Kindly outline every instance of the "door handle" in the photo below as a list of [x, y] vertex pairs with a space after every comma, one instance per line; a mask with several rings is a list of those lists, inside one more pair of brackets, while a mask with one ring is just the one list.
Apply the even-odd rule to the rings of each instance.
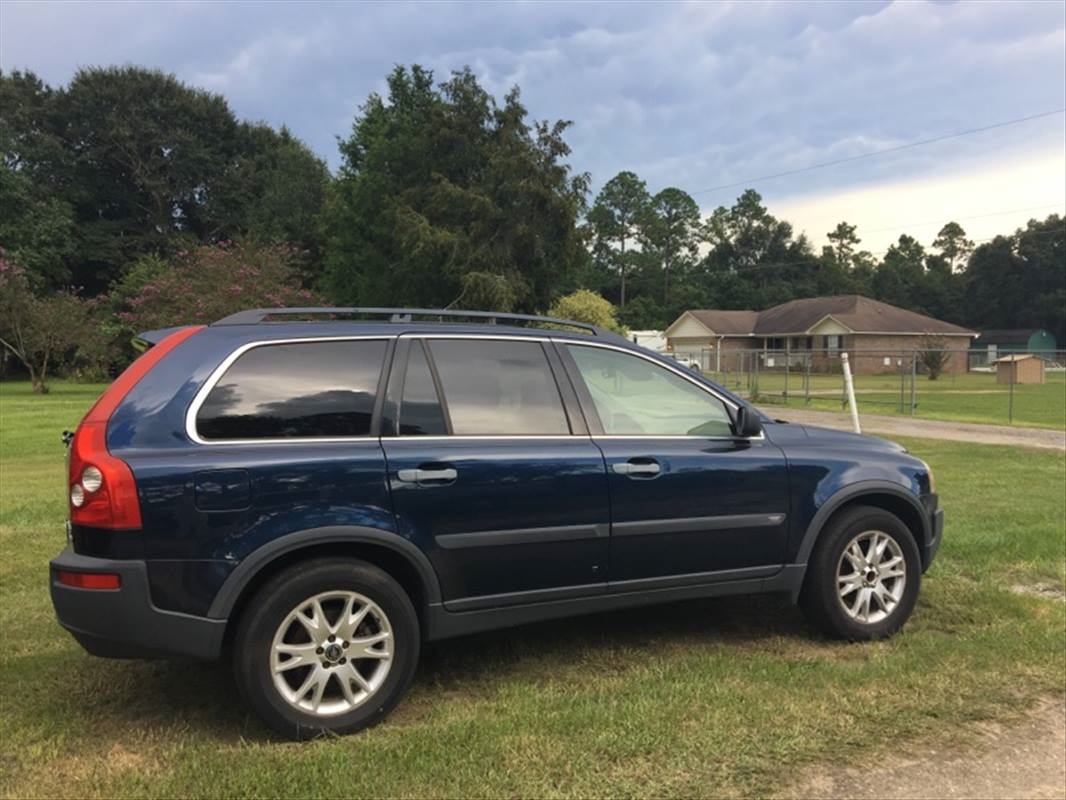
[[625, 475], [631, 477], [652, 477], [661, 473], [662, 469], [660, 465], [653, 460], [637, 461], [631, 460], [627, 462], [617, 463], [613, 464], [612, 469], [616, 474]]
[[397, 472], [397, 477], [404, 482], [420, 484], [428, 482], [449, 482], [457, 479], [458, 473], [456, 469], [452, 468], [442, 468], [434, 469], [415, 468], [411, 469], [402, 469]]

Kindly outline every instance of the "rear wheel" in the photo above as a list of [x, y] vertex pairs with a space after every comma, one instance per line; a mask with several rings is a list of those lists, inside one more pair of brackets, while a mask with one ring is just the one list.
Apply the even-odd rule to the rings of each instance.
[[387, 573], [364, 561], [331, 559], [309, 561], [290, 568], [265, 584], [250, 602], [240, 622], [234, 646], [234, 672], [243, 696], [270, 727], [291, 738], [306, 738], [325, 732], [342, 734], [357, 731], [376, 723], [397, 703], [411, 681], [417, 662], [420, 639], [417, 616], [406, 593]]
[[800, 600], [801, 606], [811, 622], [833, 637], [856, 641], [888, 637], [899, 630], [910, 616], [916, 602], [921, 580], [920, 555], [914, 538], [909, 529], [893, 514], [875, 507], [860, 506], [845, 510], [833, 519], [820, 537], [812, 554]]

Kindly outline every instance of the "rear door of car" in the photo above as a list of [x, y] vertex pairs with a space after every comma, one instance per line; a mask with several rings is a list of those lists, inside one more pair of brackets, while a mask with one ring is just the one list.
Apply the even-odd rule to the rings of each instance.
[[393, 504], [399, 531], [425, 549], [439, 576], [446, 607], [458, 611], [595, 594], [605, 589], [609, 525], [608, 492], [602, 454], [590, 439], [573, 390], [549, 341], [533, 337], [429, 335], [401, 337], [389, 382], [382, 431]]

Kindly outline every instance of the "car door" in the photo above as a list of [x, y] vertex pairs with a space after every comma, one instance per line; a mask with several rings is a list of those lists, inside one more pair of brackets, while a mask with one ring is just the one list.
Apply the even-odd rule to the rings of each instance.
[[592, 434], [606, 461], [611, 507], [610, 582], [682, 583], [751, 578], [777, 571], [785, 558], [788, 504], [786, 461], [780, 449], [763, 438], [745, 439], [733, 436], [731, 405], [685, 371], [622, 348], [560, 341], [559, 350], [581, 399]]
[[464, 610], [593, 594], [605, 590], [609, 524], [608, 493], [602, 454], [589, 438], [574, 393], [548, 340], [531, 338], [430, 336], [401, 338], [389, 386], [386, 414], [392, 435], [382, 435], [394, 509], [400, 530], [420, 543], [438, 572], [447, 609]]

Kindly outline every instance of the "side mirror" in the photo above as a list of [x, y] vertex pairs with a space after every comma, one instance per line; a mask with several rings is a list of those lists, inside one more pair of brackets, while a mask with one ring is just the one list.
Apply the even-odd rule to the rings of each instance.
[[738, 437], [747, 438], [758, 437], [762, 432], [762, 426], [760, 421], [752, 409], [743, 405], [737, 409], [735, 421], [735, 430]]

